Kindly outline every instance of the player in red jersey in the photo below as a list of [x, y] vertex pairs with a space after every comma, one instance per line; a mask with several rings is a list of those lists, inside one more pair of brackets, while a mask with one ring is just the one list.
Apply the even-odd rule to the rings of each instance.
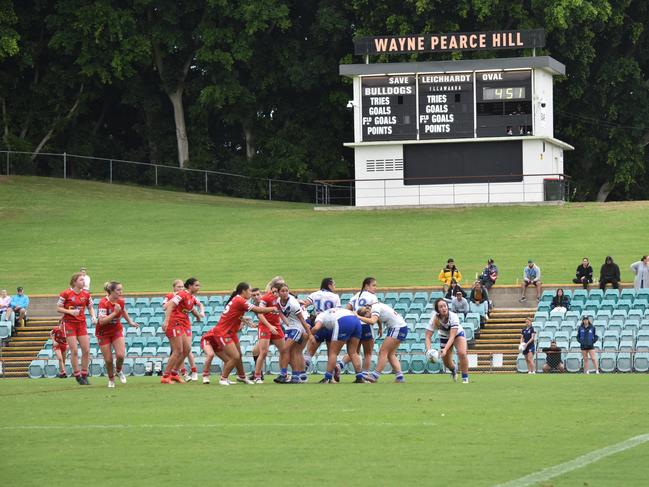
[[[232, 385], [228, 378], [231, 371], [236, 367], [238, 372], [237, 381], [248, 384], [255, 383], [247, 378], [243, 366], [241, 350], [237, 333], [241, 326], [242, 321], [252, 324], [251, 320], [244, 319], [244, 314], [249, 311], [259, 314], [276, 313], [277, 309], [273, 307], [260, 307], [248, 302], [252, 294], [249, 283], [241, 282], [232, 293], [218, 323], [209, 333], [214, 336], [220, 357], [224, 360], [222, 375], [219, 382], [220, 385]], [[205, 371], [209, 372], [209, 368], [206, 367]]]
[[[194, 355], [191, 351], [192, 338], [191, 335], [183, 335], [185, 341], [184, 344], [185, 345], [184, 350], [188, 352], [186, 358], [190, 366], [190, 373], [187, 372], [184, 366], [184, 358], [181, 364], [182, 367], [179, 373], [185, 377], [183, 377], [185, 381], [197, 381], [198, 379]], [[172, 285], [172, 292], [166, 295], [162, 304], [163, 310], [166, 310], [168, 302], [177, 294], [185, 289], [183, 281], [177, 278]], [[203, 320], [205, 317], [204, 305], [199, 301], [197, 301], [197, 305], [200, 311], [196, 311], [196, 307], [191, 311], [198, 320]]]
[[196, 295], [200, 289], [200, 283], [197, 279], [192, 277], [186, 280], [184, 284], [185, 289], [176, 294], [166, 305], [165, 314], [165, 319], [162, 327], [171, 344], [172, 352], [160, 382], [168, 384], [172, 382], [184, 383], [184, 380], [179, 376], [178, 371], [185, 359], [191, 349], [191, 322], [189, 316], [199, 304]]
[[[108, 377], [108, 388], [115, 388], [114, 376], [115, 372], [123, 385], [128, 381], [122, 370], [125, 354], [125, 343], [121, 321], [122, 316], [129, 325], [137, 328], [138, 326], [131, 318], [126, 310], [124, 301], [122, 297], [123, 288], [121, 283], [114, 281], [106, 282], [104, 288], [107, 295], [98, 304], [98, 322], [95, 333], [104, 359]], [[112, 350], [115, 350], [115, 364], [113, 364], [113, 357]]]
[[[255, 384], [263, 384], [263, 369], [271, 342], [278, 349], [281, 358], [287, 354], [285, 335], [281, 323], [280, 314], [272, 313], [270, 314], [257, 314], [258, 320], [258, 340], [253, 350], [253, 358], [255, 362], [254, 379]], [[260, 290], [256, 288], [252, 290], [252, 300], [254, 304], [263, 307], [277, 307], [278, 291], [281, 284], [275, 283], [271, 290], [262, 295]]]
[[65, 367], [65, 361], [67, 353], [67, 340], [65, 334], [64, 326], [61, 324], [58, 326], [53, 328], [50, 333], [53, 343], [53, 349], [57, 359], [60, 373], [56, 375], [59, 378], [67, 378]]
[[[70, 288], [60, 293], [57, 305], [57, 312], [63, 314], [61, 322], [64, 327], [70, 352], [73, 373], [79, 385], [89, 385], [88, 377], [89, 353], [89, 339], [86, 326], [85, 309], [88, 309], [93, 326], [97, 323], [91, 294], [83, 289], [85, 282], [82, 273], [74, 273], [70, 281]], [[77, 346], [77, 341], [82, 353], [81, 364], [81, 369], [79, 369]]]

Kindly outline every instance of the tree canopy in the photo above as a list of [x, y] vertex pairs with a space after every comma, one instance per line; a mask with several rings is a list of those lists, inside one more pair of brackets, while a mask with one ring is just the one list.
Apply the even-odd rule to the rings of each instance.
[[[354, 36], [539, 28], [546, 29], [547, 45], [541, 54], [549, 54], [567, 66], [567, 76], [555, 80], [555, 135], [577, 148], [566, 156], [566, 172], [574, 179], [574, 200], [649, 199], [649, 84], [647, 77], [649, 65], [649, 4], [642, 0], [538, 0], [519, 2], [496, 0], [205, 0], [194, 2], [139, 0], [51, 0], [0, 0], [0, 103], [3, 147], [10, 149], [90, 154], [304, 181], [353, 177], [353, 154], [341, 144], [352, 139], [352, 117], [344, 106], [351, 95], [351, 83], [338, 75], [338, 64], [364, 61], [352, 55]], [[530, 53], [500, 51], [372, 57], [371, 62], [453, 59], [521, 55]]]

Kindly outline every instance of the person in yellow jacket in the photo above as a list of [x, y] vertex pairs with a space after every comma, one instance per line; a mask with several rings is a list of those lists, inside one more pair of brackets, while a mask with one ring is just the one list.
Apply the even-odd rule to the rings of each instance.
[[447, 261], [447, 265], [440, 272], [438, 278], [443, 284], [443, 289], [444, 293], [446, 293], [453, 279], [458, 283], [462, 280], [462, 275], [458, 269], [455, 264], [454, 259], [450, 258]]

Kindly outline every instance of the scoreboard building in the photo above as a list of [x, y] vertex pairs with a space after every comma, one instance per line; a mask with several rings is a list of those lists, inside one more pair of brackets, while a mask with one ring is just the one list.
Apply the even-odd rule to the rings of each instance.
[[[553, 131], [553, 76], [565, 74], [565, 66], [549, 56], [450, 61], [360, 64], [340, 65], [340, 74], [353, 80], [353, 99], [347, 104], [354, 112], [354, 141], [344, 145], [355, 149], [355, 206], [379, 206], [535, 202], [562, 199], [564, 172], [563, 152], [574, 148], [555, 138]], [[465, 46], [469, 49], [499, 49], [543, 46], [543, 31], [506, 31], [490, 33], [471, 33], [397, 37], [365, 38], [355, 41], [357, 54], [375, 54], [395, 52], [438, 52], [449, 46]]]

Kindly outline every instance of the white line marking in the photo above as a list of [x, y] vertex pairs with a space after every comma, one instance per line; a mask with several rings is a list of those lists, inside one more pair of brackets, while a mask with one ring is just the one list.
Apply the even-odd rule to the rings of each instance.
[[570, 461], [550, 467], [520, 478], [501, 484], [499, 484], [495, 487], [526, 487], [564, 474], [581, 468], [607, 457], [635, 447], [644, 443], [649, 442], [649, 433], [630, 438], [619, 443], [596, 450], [576, 458]]
[[196, 428], [200, 429], [215, 428], [241, 428], [258, 427], [269, 428], [274, 427], [278, 428], [313, 427], [348, 427], [352, 426], [359, 427], [408, 427], [435, 426], [436, 424], [431, 422], [411, 423], [378, 422], [368, 423], [353, 422], [347, 423], [337, 422], [317, 423], [252, 423], [182, 424], [84, 424], [62, 425], [58, 424], [52, 425], [14, 425], [0, 426], [0, 431], [23, 430], [87, 430], [136, 429], [175, 429]]

